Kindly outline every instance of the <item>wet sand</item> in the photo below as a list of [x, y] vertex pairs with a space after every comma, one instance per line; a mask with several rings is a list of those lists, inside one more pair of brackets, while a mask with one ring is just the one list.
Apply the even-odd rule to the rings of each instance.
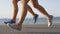
[[60, 23], [56, 23], [51, 26], [53, 27], [47, 27], [47, 24], [26, 24], [22, 26], [22, 30], [20, 31], [12, 29], [6, 25], [0, 25], [0, 34], [60, 34]]

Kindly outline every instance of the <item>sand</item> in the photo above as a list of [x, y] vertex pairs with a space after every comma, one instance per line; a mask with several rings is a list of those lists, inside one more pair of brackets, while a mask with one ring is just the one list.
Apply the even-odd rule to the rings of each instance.
[[6, 25], [0, 25], [0, 34], [60, 34], [60, 23], [56, 23], [51, 26], [53, 27], [47, 27], [47, 24], [26, 24], [22, 26], [22, 30], [21, 31], [15, 30], [11, 28]]

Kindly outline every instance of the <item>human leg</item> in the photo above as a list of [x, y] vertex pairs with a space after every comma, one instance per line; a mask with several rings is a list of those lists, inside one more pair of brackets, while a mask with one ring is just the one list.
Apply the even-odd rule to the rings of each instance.
[[16, 22], [16, 18], [18, 11], [18, 5], [17, 4], [19, 0], [12, 0], [13, 10], [13, 16], [11, 20], [4, 22], [5, 24], [10, 23], [11, 24]]
[[27, 6], [27, 11], [28, 11], [34, 16], [33, 20], [34, 18], [34, 25], [36, 22], [38, 17], [37, 13], [36, 15], [28, 4]]
[[49, 15], [46, 11], [42, 6], [38, 4], [38, 0], [30, 0], [33, 6], [37, 9], [44, 15], [45, 15], [48, 20], [48, 25], [50, 23], [50, 25], [47, 26], [49, 27], [51, 24], [52, 22], [51, 21], [53, 17], [54, 16]]
[[13, 9], [13, 13], [12, 20], [16, 21], [16, 17], [18, 12], [18, 5], [17, 4], [19, 0], [14, 0], [12, 1]]

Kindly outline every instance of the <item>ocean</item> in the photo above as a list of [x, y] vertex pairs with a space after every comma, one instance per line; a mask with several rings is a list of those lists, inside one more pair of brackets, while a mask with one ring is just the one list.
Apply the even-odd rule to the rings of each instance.
[[[47, 24], [48, 23], [46, 18], [38, 18], [36, 24]], [[24, 24], [34, 24], [34, 19], [32, 18], [26, 18], [23, 23]], [[60, 23], [60, 17], [54, 17], [53, 19], [53, 23]], [[4, 25], [4, 22], [7, 21], [12, 20], [10, 19], [0, 19], [0, 25]], [[18, 20], [19, 19], [16, 19], [16, 23]]]

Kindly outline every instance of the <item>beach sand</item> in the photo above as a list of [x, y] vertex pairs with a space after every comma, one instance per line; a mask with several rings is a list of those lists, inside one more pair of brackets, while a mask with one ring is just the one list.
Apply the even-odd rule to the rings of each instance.
[[22, 26], [22, 30], [20, 31], [12, 29], [6, 25], [0, 25], [0, 34], [60, 34], [60, 23], [56, 23], [51, 26], [53, 27], [47, 27], [47, 24], [26, 24]]

